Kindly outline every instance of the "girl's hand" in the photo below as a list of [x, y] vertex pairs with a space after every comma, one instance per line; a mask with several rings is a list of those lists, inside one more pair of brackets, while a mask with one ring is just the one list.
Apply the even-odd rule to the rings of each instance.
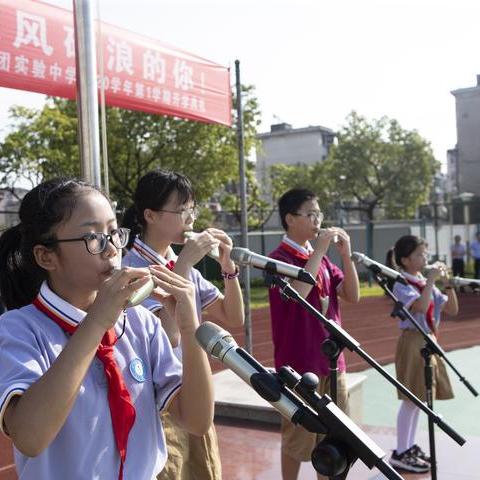
[[137, 290], [147, 283], [150, 278], [150, 272], [145, 268], [137, 268], [125, 267], [112, 272], [112, 276], [107, 279], [98, 291], [95, 299], [89, 309], [85, 320], [96, 323], [106, 331], [114, 326], [120, 315], [127, 305], [130, 298]]
[[181, 332], [191, 331], [192, 332], [197, 328], [199, 324], [197, 316], [195, 301], [195, 288], [192, 282], [180, 276], [161, 265], [151, 265], [149, 269], [155, 284], [175, 300], [175, 304], [171, 303], [170, 308], [174, 309], [174, 314]]
[[444, 278], [445, 278], [446, 272], [446, 266], [440, 262], [435, 262], [434, 264], [430, 265], [429, 266], [428, 271], [426, 276], [427, 280], [434, 282], [439, 279]]
[[435, 278], [439, 280], [440, 280], [440, 284], [443, 286], [448, 285], [450, 284], [449, 277], [448, 267], [442, 262], [437, 261], [432, 265], [428, 267], [432, 267], [435, 269], [440, 271], [440, 276]]
[[210, 234], [208, 230], [205, 231], [194, 235], [194, 236], [187, 239], [179, 255], [178, 260], [180, 262], [185, 262], [189, 265], [192, 266], [199, 262], [203, 257], [211, 251], [214, 247], [219, 245], [219, 241]]
[[218, 243], [220, 254], [219, 262], [223, 271], [229, 273], [235, 273], [236, 268], [235, 263], [231, 260], [230, 256], [233, 246], [233, 242], [231, 238], [223, 231], [219, 229], [214, 228], [210, 228], [206, 230]]

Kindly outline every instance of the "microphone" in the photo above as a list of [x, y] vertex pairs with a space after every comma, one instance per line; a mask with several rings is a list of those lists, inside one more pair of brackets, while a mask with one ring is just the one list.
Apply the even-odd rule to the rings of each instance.
[[[375, 466], [390, 479], [401, 480], [401, 477], [384, 461], [385, 453], [347, 416], [326, 396], [316, 398], [314, 409], [299, 396], [282, 383], [276, 375], [261, 365], [258, 361], [237, 345], [231, 334], [216, 324], [206, 321], [199, 326], [195, 333], [196, 338], [203, 350], [223, 363], [248, 384], [264, 399], [270, 403], [279, 413], [294, 424], [298, 424], [310, 432], [328, 434], [321, 446], [313, 467], [322, 475], [335, 476], [346, 472], [358, 457], [371, 469]], [[336, 462], [340, 457], [344, 462]]]
[[384, 276], [399, 282], [407, 286], [407, 282], [403, 276], [397, 271], [382, 264], [371, 259], [364, 254], [357, 252], [352, 252], [351, 259], [357, 263], [362, 264], [376, 274], [380, 274]]
[[304, 282], [312, 285], [316, 285], [316, 279], [308, 272], [306, 270], [275, 259], [257, 254], [245, 248], [238, 247], [234, 247], [231, 252], [230, 256], [231, 260], [240, 265], [247, 266], [252, 266], [256, 268], [264, 270], [271, 274], [278, 274]]
[[200, 345], [208, 354], [222, 362], [248, 384], [263, 398], [267, 401], [286, 418], [294, 423], [298, 423], [297, 414], [299, 408], [297, 404], [300, 400], [290, 392], [282, 392], [282, 387], [275, 376], [258, 362], [243, 349], [238, 346], [231, 334], [212, 322], [206, 321], [201, 324], [197, 329], [195, 334], [197, 341]]
[[480, 281], [479, 279], [475, 279], [465, 278], [456, 276], [451, 279], [453, 285], [456, 286], [462, 287], [463, 286], [467, 286], [473, 289], [479, 289], [480, 287]]

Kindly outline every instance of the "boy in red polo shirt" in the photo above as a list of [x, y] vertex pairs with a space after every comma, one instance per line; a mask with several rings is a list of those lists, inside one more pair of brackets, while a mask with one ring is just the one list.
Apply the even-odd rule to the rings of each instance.
[[[356, 303], [359, 299], [359, 284], [356, 269], [350, 258], [351, 254], [350, 238], [344, 230], [336, 227], [321, 229], [323, 217], [315, 193], [305, 189], [293, 189], [286, 192], [279, 200], [279, 212], [282, 224], [286, 232], [281, 243], [269, 256], [305, 269], [317, 279], [317, 285], [313, 286], [296, 280], [292, 282], [292, 287], [313, 306], [328, 318], [341, 325], [338, 296], [349, 302]], [[328, 337], [328, 333], [317, 319], [312, 316], [299, 304], [291, 300], [284, 301], [281, 297], [278, 287], [270, 288], [269, 295], [275, 365], [277, 371], [281, 366], [289, 365], [299, 373], [314, 372], [320, 379], [319, 394], [329, 393], [329, 360], [321, 351], [322, 342]], [[296, 480], [301, 462], [310, 460], [310, 454], [319, 440], [318, 436], [288, 422], [282, 420], [282, 480]], [[345, 360], [342, 353], [338, 358], [337, 403], [342, 410], [347, 411], [347, 392], [345, 378]], [[333, 241], [342, 259], [343, 271], [331, 262], [325, 254]]]

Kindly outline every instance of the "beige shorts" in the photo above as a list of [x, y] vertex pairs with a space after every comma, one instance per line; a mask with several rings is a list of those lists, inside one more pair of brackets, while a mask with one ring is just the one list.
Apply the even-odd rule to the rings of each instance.
[[167, 462], [163, 470], [157, 475], [157, 480], [221, 480], [221, 465], [216, 432], [213, 424], [206, 435], [200, 437], [189, 434], [183, 430], [177, 425], [168, 410], [161, 415], [166, 440], [168, 457]]
[[[282, 454], [289, 456], [300, 462], [311, 461], [311, 454], [317, 443], [323, 439], [324, 435], [309, 432], [304, 428], [293, 424], [282, 417], [281, 429], [282, 441]], [[337, 380], [337, 405], [342, 411], [348, 414], [348, 393], [346, 383], [346, 377], [345, 373], [339, 373]], [[320, 382], [317, 391], [321, 395], [330, 393], [330, 377], [319, 377]]]

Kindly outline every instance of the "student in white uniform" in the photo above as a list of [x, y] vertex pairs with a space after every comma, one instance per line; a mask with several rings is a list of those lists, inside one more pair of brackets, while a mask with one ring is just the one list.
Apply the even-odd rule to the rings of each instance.
[[[194, 333], [198, 325], [192, 283], [162, 266], [147, 269], [127, 268], [118, 269], [121, 249], [127, 244], [129, 231], [119, 228], [109, 200], [93, 186], [77, 180], [55, 179], [41, 184], [26, 194], [20, 208], [20, 224], [6, 231], [0, 238], [0, 291], [8, 310], [0, 319], [0, 429], [13, 440], [17, 476], [22, 480], [117, 479], [151, 480], [165, 466], [166, 448], [159, 413], [166, 408], [185, 429], [196, 435], [203, 435], [211, 425], [213, 417], [213, 400], [211, 374], [207, 357], [195, 340]], [[182, 364], [173, 353], [169, 341], [157, 317], [141, 306], [126, 308], [129, 297], [152, 277], [160, 299], [169, 294], [176, 301], [169, 301], [181, 335]]]
[[[131, 229], [130, 250], [123, 260], [123, 264], [134, 267], [145, 267], [149, 265], [167, 265], [180, 275], [192, 281], [195, 287], [195, 298], [198, 317], [207, 311], [213, 321], [219, 321], [228, 328], [242, 326], [244, 317], [242, 295], [238, 279], [238, 269], [229, 257], [233, 244], [231, 239], [224, 231], [214, 228], [209, 228], [194, 238], [186, 240], [185, 233], [192, 230], [196, 215], [194, 192], [190, 180], [180, 173], [158, 169], [147, 173], [139, 180], [134, 197], [134, 204], [125, 214], [123, 225]], [[169, 458], [166, 466], [157, 479], [166, 480], [174, 478], [178, 480], [221, 480], [221, 467], [216, 434], [213, 426], [204, 437], [187, 434], [166, 411], [162, 418], [165, 429]], [[224, 295], [194, 267], [215, 245], [219, 247], [219, 262], [224, 282]], [[161, 301], [149, 298], [143, 304], [159, 317], [174, 347], [178, 342], [178, 334], [175, 323], [170, 320], [168, 303], [164, 309]], [[170, 244], [182, 244], [183, 248], [177, 258]]]

